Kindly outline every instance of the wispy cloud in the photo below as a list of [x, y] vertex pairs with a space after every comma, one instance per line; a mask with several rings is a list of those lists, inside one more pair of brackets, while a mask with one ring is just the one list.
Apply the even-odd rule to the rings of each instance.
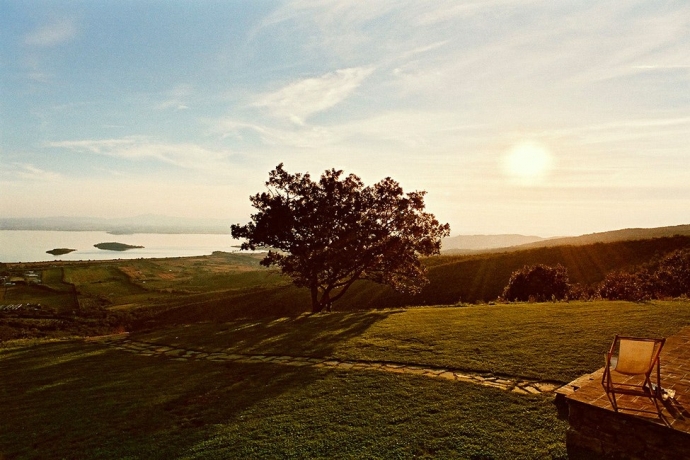
[[664, 65], [638, 65], [631, 67], [636, 70], [649, 71], [667, 71], [682, 70], [686, 70], [690, 69], [690, 64], [668, 64]]
[[42, 26], [27, 34], [24, 38], [25, 45], [40, 47], [52, 47], [69, 41], [76, 36], [77, 29], [72, 19], [60, 19], [46, 25]]
[[193, 95], [193, 89], [191, 85], [178, 85], [169, 92], [168, 93], [165, 100], [154, 107], [158, 110], [168, 110], [172, 109], [177, 111], [190, 109], [187, 100]]
[[579, 144], [608, 143], [615, 142], [619, 145], [624, 145], [628, 146], [631, 141], [637, 142], [640, 148], [639, 141], [646, 138], [652, 139], [658, 143], [661, 137], [672, 141], [675, 137], [686, 135], [690, 130], [690, 117], [675, 117], [671, 118], [625, 119], [594, 124], [584, 124], [551, 130], [544, 131], [538, 134], [545, 138], [556, 139], [570, 137], [576, 137]]
[[176, 100], [167, 100], [157, 105], [156, 108], [160, 110], [165, 110], [169, 109], [178, 110], [188, 110], [189, 108], [190, 107]]
[[318, 77], [304, 79], [291, 83], [275, 92], [264, 94], [255, 102], [254, 106], [267, 108], [273, 116], [285, 117], [300, 125], [311, 115], [331, 108], [343, 101], [358, 88], [361, 84], [372, 72], [374, 68], [359, 67], [338, 70]]
[[595, 130], [605, 130], [621, 128], [628, 128], [636, 130], [642, 128], [650, 128], [667, 126], [690, 125], [690, 117], [679, 117], [677, 118], [660, 118], [646, 119], [628, 120], [609, 123], [601, 125], [596, 125], [588, 126], [588, 129]]
[[246, 142], [247, 134], [256, 135], [264, 145], [294, 148], [321, 148], [332, 145], [341, 139], [338, 133], [328, 127], [318, 126], [309, 126], [305, 124], [290, 125], [289, 127], [255, 123], [227, 118], [213, 121], [209, 130], [211, 134], [219, 135], [223, 138], [233, 138], [237, 140]]
[[415, 20], [418, 24], [425, 25], [433, 25], [443, 22], [456, 20], [480, 14], [488, 10], [498, 8], [508, 8], [514, 5], [518, 5], [523, 8], [527, 7], [530, 3], [537, 3], [541, 0], [490, 0], [464, 1], [460, 2], [452, 0], [430, 2], [425, 10], [416, 16]]
[[55, 181], [63, 178], [60, 174], [52, 171], [48, 171], [37, 167], [32, 164], [18, 163], [14, 163], [10, 168], [8, 178], [20, 179], [30, 181], [39, 181], [43, 182], [50, 181]]
[[461, 137], [466, 139], [469, 133], [486, 127], [486, 125], [461, 121], [451, 113], [444, 113], [420, 111], [387, 111], [369, 117], [327, 125], [310, 125], [306, 124], [285, 126], [254, 123], [228, 118], [214, 121], [209, 130], [212, 134], [244, 140], [244, 133], [251, 133], [259, 136], [263, 144], [295, 148], [306, 148], [321, 149], [329, 147], [349, 148], [354, 149], [353, 140], [359, 142], [372, 142], [380, 148], [385, 145], [393, 149], [402, 147], [413, 148], [425, 147], [441, 150], [453, 145]]
[[188, 169], [213, 171], [218, 172], [228, 169], [228, 160], [233, 156], [232, 152], [210, 149], [193, 143], [173, 143], [159, 142], [145, 137], [133, 136], [123, 138], [95, 140], [83, 140], [51, 142], [47, 144], [48, 147], [68, 149], [77, 152], [102, 155], [129, 160], [136, 160], [153, 159], [165, 163]]

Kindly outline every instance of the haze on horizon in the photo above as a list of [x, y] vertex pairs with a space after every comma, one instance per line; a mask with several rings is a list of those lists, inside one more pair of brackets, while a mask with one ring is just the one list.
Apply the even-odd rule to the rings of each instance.
[[5, 217], [90, 216], [111, 218], [150, 214], [247, 222], [251, 211], [248, 195], [261, 191], [269, 171], [282, 161], [289, 172], [309, 172], [314, 176], [331, 167], [358, 174], [368, 185], [390, 175], [407, 191], [427, 190], [427, 209], [452, 227], [452, 234], [574, 235], [633, 227], [656, 227], [690, 223], [690, 4], [684, 1], [574, 2], [489, 0], [458, 1], [233, 1], [165, 2], [5, 0], [0, 6], [0, 214]]

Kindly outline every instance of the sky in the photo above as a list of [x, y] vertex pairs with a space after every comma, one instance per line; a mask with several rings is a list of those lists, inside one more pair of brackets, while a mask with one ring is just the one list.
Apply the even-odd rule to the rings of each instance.
[[367, 185], [392, 176], [406, 191], [425, 190], [427, 210], [451, 225], [452, 235], [515, 233], [544, 236], [564, 236], [635, 227], [655, 227], [690, 223], [690, 1], [512, 1], [508, 0], [428, 1], [234, 1], [128, 0], [72, 1], [2, 0], [0, 4], [0, 217], [92, 216], [121, 217], [149, 214], [195, 218], [227, 218], [229, 223], [246, 223], [252, 211], [248, 196], [263, 191], [268, 172], [281, 162], [289, 172], [307, 172], [316, 177], [331, 167], [359, 175]]

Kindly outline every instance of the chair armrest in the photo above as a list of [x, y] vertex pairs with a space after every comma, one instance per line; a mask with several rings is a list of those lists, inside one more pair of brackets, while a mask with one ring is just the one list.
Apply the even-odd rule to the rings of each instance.
[[605, 352], [604, 355], [604, 359], [606, 367], [609, 367], [613, 354], [612, 352]]

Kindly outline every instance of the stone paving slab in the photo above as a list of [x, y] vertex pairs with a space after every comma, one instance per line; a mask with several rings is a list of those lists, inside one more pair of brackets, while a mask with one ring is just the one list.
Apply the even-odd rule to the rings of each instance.
[[517, 394], [525, 395], [529, 395], [530, 393], [526, 391], [521, 388], [516, 386], [517, 387], [512, 388], [510, 391]]
[[292, 356], [246, 355], [232, 353], [232, 349], [228, 349], [223, 352], [209, 352], [179, 348], [171, 346], [134, 341], [124, 335], [118, 335], [86, 339], [89, 343], [98, 343], [142, 356], [163, 358], [180, 362], [204, 360], [214, 362], [264, 363], [300, 367], [334, 368], [353, 371], [370, 370], [399, 374], [414, 375], [471, 383], [524, 395], [550, 394], [559, 386], [554, 383], [492, 375], [485, 373], [458, 372], [445, 368], [437, 368], [401, 363], [358, 361], [343, 361], [331, 358], [297, 357]]

